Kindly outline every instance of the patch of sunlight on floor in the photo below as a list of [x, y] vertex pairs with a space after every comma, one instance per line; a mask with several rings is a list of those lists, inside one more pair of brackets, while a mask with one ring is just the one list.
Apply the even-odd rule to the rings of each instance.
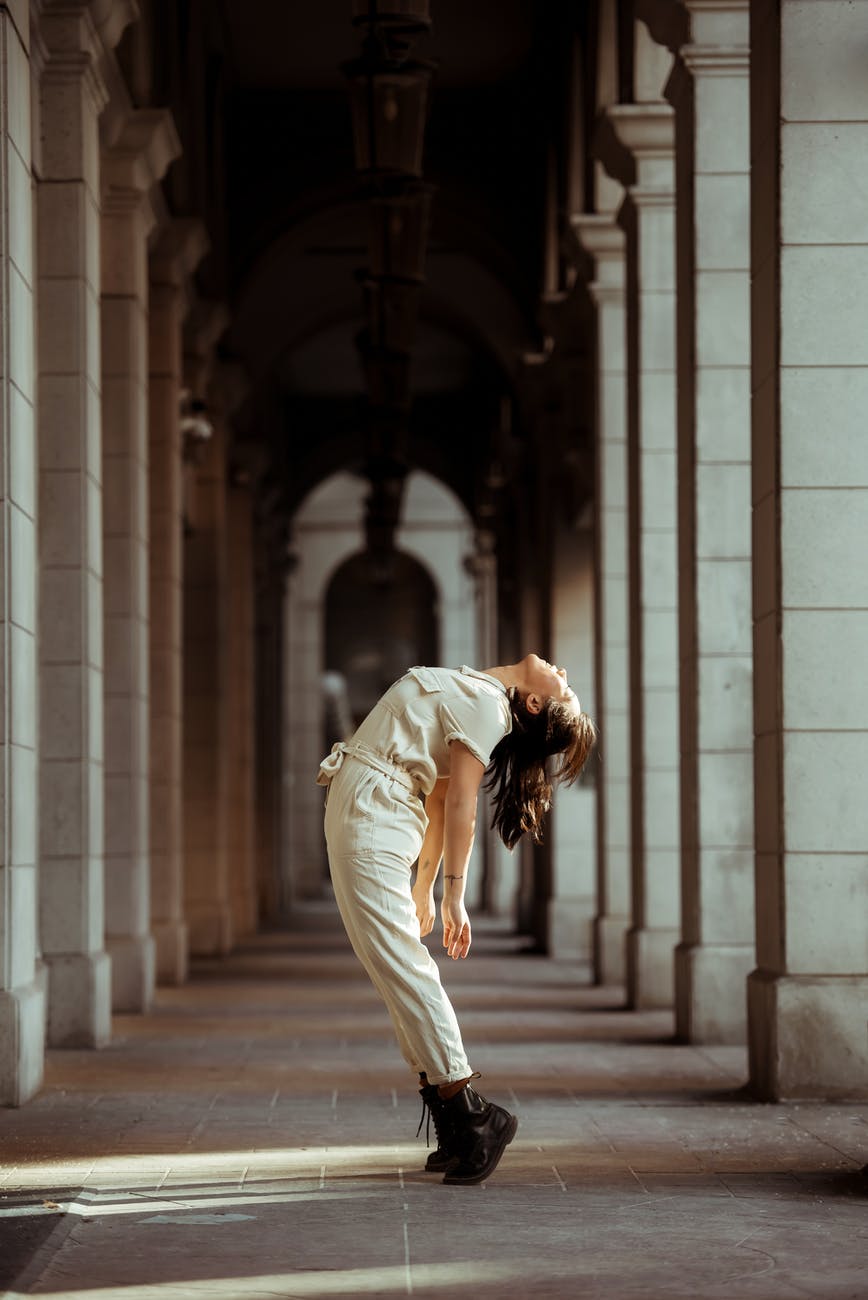
[[[200, 1188], [198, 1194], [166, 1198], [157, 1193], [141, 1193], [131, 1200], [119, 1201], [116, 1193], [96, 1193], [91, 1197], [82, 1194], [72, 1200], [42, 1201], [0, 1209], [0, 1219], [43, 1216], [60, 1211], [92, 1220], [99, 1217], [137, 1214], [146, 1216], [141, 1220], [144, 1224], [152, 1214], [206, 1209], [214, 1217], [215, 1210], [232, 1207], [292, 1204], [322, 1199], [323, 1188], [262, 1192], [252, 1189], [233, 1195], [203, 1192]], [[361, 1193], [357, 1190], [344, 1192], [335, 1191], [329, 1188], [327, 1192], [330, 1201], [345, 1199], [368, 1200], [390, 1196], [390, 1191]], [[227, 1220], [233, 1217], [220, 1214], [220, 1220]]]
[[113, 1154], [72, 1165], [68, 1162], [34, 1161], [19, 1164], [6, 1179], [6, 1187], [51, 1186], [76, 1186], [86, 1180], [95, 1183], [106, 1179], [141, 1178], [149, 1173], [159, 1175], [169, 1168], [177, 1175], [213, 1175], [218, 1178], [236, 1172], [277, 1169], [291, 1174], [327, 1163], [329, 1167], [380, 1166], [390, 1169], [397, 1164], [411, 1165], [419, 1161], [420, 1147], [416, 1144], [397, 1145], [391, 1144], [352, 1146], [347, 1145], [274, 1148], [262, 1151], [244, 1149], [216, 1152], [161, 1153], [152, 1151], [127, 1155]]
[[[281, 1274], [234, 1277], [230, 1279], [210, 1278], [204, 1280], [128, 1286], [113, 1284], [110, 1296], [123, 1300], [187, 1300], [191, 1297], [206, 1297], [211, 1300], [236, 1300], [242, 1294], [246, 1300], [289, 1295], [295, 1298], [309, 1298], [377, 1294], [413, 1294], [414, 1283], [412, 1266], [405, 1265], [371, 1268], [290, 1272]], [[513, 1281], [524, 1274], [524, 1264], [507, 1265], [499, 1261], [476, 1261], [470, 1262], [427, 1263], [419, 1269], [419, 1287], [427, 1290], [454, 1288], [463, 1291], [475, 1284]], [[53, 1300], [106, 1300], [106, 1290], [98, 1288], [52, 1292]], [[4, 1300], [25, 1300], [15, 1291], [6, 1293]]]
[[[329, 1146], [265, 1151], [119, 1156], [115, 1154], [81, 1165], [45, 1162], [20, 1169], [13, 1181], [19, 1200], [0, 1209], [0, 1220], [61, 1213], [93, 1218], [105, 1215], [148, 1214], [256, 1205], [296, 1203], [320, 1197], [326, 1191], [331, 1199], [370, 1198], [389, 1195], [388, 1189], [336, 1191], [331, 1180], [351, 1174], [355, 1179], [385, 1174], [401, 1181], [405, 1169], [415, 1169], [420, 1163], [420, 1149], [416, 1144], [404, 1146]], [[43, 1199], [38, 1191], [51, 1188], [50, 1199]], [[25, 1195], [35, 1195], [31, 1202], [22, 1200]]]

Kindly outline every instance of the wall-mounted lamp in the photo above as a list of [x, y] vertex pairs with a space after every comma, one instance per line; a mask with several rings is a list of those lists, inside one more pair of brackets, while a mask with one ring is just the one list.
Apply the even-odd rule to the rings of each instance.
[[201, 449], [210, 441], [214, 433], [213, 425], [207, 415], [207, 407], [204, 401], [193, 397], [191, 391], [185, 388], [180, 392], [180, 429], [182, 441], [182, 455], [185, 460], [196, 461], [200, 459]]

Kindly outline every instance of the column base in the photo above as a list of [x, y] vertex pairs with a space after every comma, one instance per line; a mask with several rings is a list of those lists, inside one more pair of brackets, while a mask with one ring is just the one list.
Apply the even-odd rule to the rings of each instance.
[[579, 963], [586, 968], [587, 979], [591, 974], [593, 901], [589, 899], [556, 897], [549, 900], [547, 921], [548, 939], [547, 950], [551, 958]]
[[629, 925], [628, 916], [604, 915], [595, 917], [593, 924], [594, 972], [595, 983], [599, 985], [618, 985], [623, 986], [626, 982], [626, 936]]
[[672, 928], [648, 929], [632, 928], [627, 931], [626, 955], [627, 973], [627, 1002], [629, 1007], [634, 1010], [671, 1008], [674, 1001], [674, 950], [680, 938], [679, 930]]
[[155, 986], [155, 944], [151, 935], [116, 938], [106, 938], [106, 949], [112, 961], [112, 1011], [122, 1013], [145, 1013], [152, 1008]]
[[109, 1042], [111, 1034], [111, 961], [106, 951], [87, 954], [68, 954], [46, 955], [44, 959], [49, 971], [48, 983], [47, 1041], [51, 1048], [98, 1048]]
[[20, 1106], [36, 1094], [42, 1086], [44, 1062], [45, 1028], [45, 1000], [44, 981], [36, 979], [31, 984], [8, 991], [0, 991], [0, 1106]]
[[233, 929], [231, 907], [226, 903], [212, 903], [188, 908], [187, 919], [190, 953], [199, 956], [213, 956], [224, 955], [231, 951], [233, 944]]
[[675, 949], [675, 988], [676, 1036], [680, 1041], [698, 1044], [718, 1044], [741, 1045], [747, 1041], [747, 1011], [746, 982], [755, 960], [753, 945], [707, 945], [682, 943]]
[[179, 986], [185, 983], [188, 977], [188, 937], [186, 924], [182, 921], [168, 921], [152, 924], [152, 936], [155, 946], [156, 980], [159, 985]]
[[772, 1101], [806, 1098], [855, 1100], [868, 1098], [868, 976], [782, 976], [756, 969], [748, 977], [748, 1018], [751, 1091], [761, 1100]]

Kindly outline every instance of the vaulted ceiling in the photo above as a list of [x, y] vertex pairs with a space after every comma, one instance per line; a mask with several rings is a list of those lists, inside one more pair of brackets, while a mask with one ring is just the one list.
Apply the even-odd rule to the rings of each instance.
[[[237, 422], [247, 437], [269, 442], [290, 507], [323, 475], [339, 467], [360, 465], [364, 452], [359, 413], [366, 385], [356, 339], [365, 321], [360, 276], [367, 263], [368, 209], [354, 165], [349, 97], [341, 65], [360, 53], [349, 0], [153, 0], [150, 20], [154, 59], [152, 97], [172, 105], [185, 139], [185, 154], [169, 181], [175, 209], [206, 208], [213, 251], [200, 276], [204, 292], [228, 303], [231, 321], [223, 349], [244, 367], [248, 395]], [[541, 318], [547, 221], [566, 129], [567, 87], [576, 46], [583, 41], [591, 7], [562, 0], [431, 0], [431, 31], [419, 38], [413, 54], [436, 63], [424, 149], [424, 179], [434, 190], [426, 269], [413, 355], [409, 458], [452, 484], [472, 510], [524, 358], [541, 352], [545, 328]]]

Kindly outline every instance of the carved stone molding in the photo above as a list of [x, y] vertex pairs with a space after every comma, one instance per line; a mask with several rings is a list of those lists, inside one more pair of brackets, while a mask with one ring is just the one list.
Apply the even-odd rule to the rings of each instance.
[[184, 287], [208, 251], [210, 246], [207, 231], [203, 223], [195, 218], [174, 218], [163, 227], [150, 256], [151, 282]]
[[134, 210], [143, 205], [148, 209], [148, 230], [154, 225], [155, 215], [148, 201], [151, 190], [164, 176], [171, 162], [181, 154], [181, 145], [171, 113], [165, 109], [141, 109], [129, 111], [116, 145], [102, 151], [101, 176], [101, 205], [104, 213]]
[[621, 104], [611, 107], [607, 112], [618, 139], [637, 162], [659, 158], [671, 158], [674, 146], [674, 115], [671, 106], [662, 102], [639, 104]]
[[39, 33], [45, 54], [45, 61], [42, 73], [42, 81], [58, 84], [83, 82], [90, 94], [97, 113], [101, 112], [108, 101], [108, 88], [100, 67], [104, 48], [91, 14], [89, 0], [43, 0], [39, 24]]
[[617, 223], [616, 214], [577, 213], [570, 216], [570, 229], [575, 243], [593, 263], [594, 277], [588, 284], [588, 290], [596, 303], [622, 300], [625, 287], [625, 266], [626, 244], [625, 232]]

